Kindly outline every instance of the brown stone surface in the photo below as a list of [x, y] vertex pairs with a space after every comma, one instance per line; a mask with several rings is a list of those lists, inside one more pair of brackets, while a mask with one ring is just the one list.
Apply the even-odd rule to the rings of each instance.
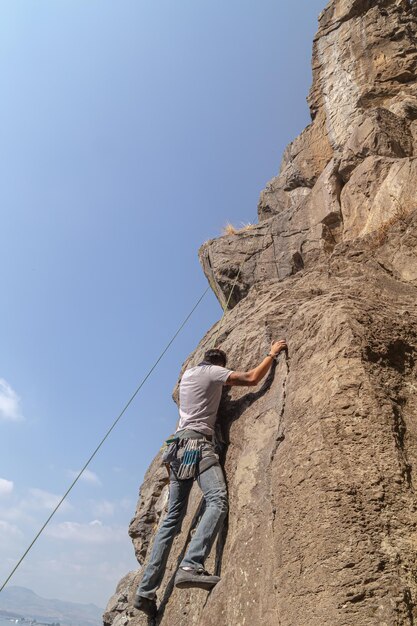
[[406, 212], [417, 208], [417, 192], [416, 188], [417, 176], [417, 158], [396, 159], [396, 160], [380, 157], [367, 157], [362, 164], [355, 169], [350, 180], [343, 189], [341, 196], [341, 201], [344, 224], [343, 235], [345, 240], [377, 230], [386, 222], [394, 217], [399, 212]]
[[[160, 612], [156, 623], [165, 626], [410, 626], [417, 621], [417, 506], [415, 469], [417, 462], [417, 183], [416, 4], [403, 0], [333, 0], [322, 13], [313, 53], [313, 84], [309, 99], [314, 122], [285, 150], [280, 173], [261, 195], [259, 224], [236, 235], [228, 235], [204, 244], [199, 253], [203, 269], [223, 307], [237, 282], [217, 341], [228, 353], [230, 367], [242, 370], [255, 366], [268, 349], [272, 338], [287, 337], [289, 356], [282, 355], [272, 375], [255, 390], [236, 388], [226, 391], [218, 414], [230, 500], [229, 520], [206, 566], [222, 575], [213, 592], [176, 590], [172, 580], [200, 512], [200, 494], [195, 486], [187, 514], [175, 541], [159, 596]], [[166, 477], [157, 456], [146, 474], [138, 506], [129, 530], [139, 563], [145, 560], [156, 529], [163, 516], [167, 496]], [[140, 626], [148, 621], [131, 607], [141, 571], [127, 574], [110, 600], [104, 620], [105, 626]], [[216, 336], [217, 324], [209, 331], [182, 368], [199, 361]]]
[[[313, 82], [308, 99], [313, 121], [284, 152], [279, 175], [270, 181], [261, 195], [258, 207], [263, 236], [257, 252], [252, 239], [249, 252], [251, 261], [242, 272], [237, 285], [240, 297], [262, 278], [284, 278], [316, 262], [323, 253], [330, 253], [336, 243], [377, 229], [398, 212], [415, 208], [417, 204], [415, 161], [417, 141], [417, 3], [406, 0], [334, 0], [321, 14], [313, 51]], [[244, 258], [248, 245], [247, 234], [243, 233], [240, 238], [221, 238], [204, 245], [202, 258], [204, 269], [220, 301], [224, 306], [234, 281], [239, 254], [233, 254], [233, 246]], [[231, 307], [238, 299], [232, 298]], [[267, 242], [269, 251], [264, 255]]]
[[[285, 152], [279, 176], [271, 181], [261, 196], [258, 208], [260, 219], [265, 219], [285, 208], [296, 205], [294, 190], [299, 187], [311, 188], [327, 163], [335, 153], [339, 155], [351, 138], [352, 130], [359, 124], [365, 113], [371, 120], [375, 115], [372, 110], [376, 108], [386, 109], [403, 118], [406, 127], [417, 117], [415, 75], [417, 63], [417, 4], [408, 0], [333, 0], [328, 5], [319, 18], [319, 29], [314, 41], [313, 54], [313, 82], [308, 99], [313, 123], [289, 146]], [[375, 154], [388, 155], [386, 150]], [[385, 141], [381, 134], [379, 142]], [[400, 156], [410, 155], [408, 151]]]
[[343, 150], [339, 168], [339, 172], [344, 181], [348, 180], [351, 173], [367, 156], [376, 155], [399, 158], [413, 155], [413, 137], [409, 121], [402, 117], [396, 115], [387, 109], [381, 108], [375, 108], [368, 112], [359, 119], [352, 132]]

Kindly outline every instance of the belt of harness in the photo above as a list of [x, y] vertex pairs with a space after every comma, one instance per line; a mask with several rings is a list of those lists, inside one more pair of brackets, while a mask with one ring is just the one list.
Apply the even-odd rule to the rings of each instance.
[[202, 435], [192, 431], [187, 433], [185, 437], [174, 436], [165, 441], [166, 448], [162, 456], [162, 462], [167, 466], [172, 464], [176, 475], [178, 479], [183, 480], [194, 478], [199, 473], [218, 462], [218, 456], [215, 451], [213, 443]]

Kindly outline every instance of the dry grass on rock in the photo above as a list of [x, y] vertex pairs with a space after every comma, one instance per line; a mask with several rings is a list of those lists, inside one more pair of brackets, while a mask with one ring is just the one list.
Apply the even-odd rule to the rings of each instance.
[[386, 242], [388, 234], [390, 230], [394, 225], [399, 223], [407, 219], [407, 218], [414, 209], [407, 209], [403, 207], [399, 207], [392, 217], [387, 220], [380, 225], [374, 232], [372, 238], [372, 248], [379, 248]]
[[242, 233], [252, 229], [256, 226], [255, 225], [251, 223], [243, 224], [240, 228], [236, 228], [233, 224], [229, 223], [227, 223], [223, 228], [222, 232], [222, 236], [233, 235], [241, 234]]

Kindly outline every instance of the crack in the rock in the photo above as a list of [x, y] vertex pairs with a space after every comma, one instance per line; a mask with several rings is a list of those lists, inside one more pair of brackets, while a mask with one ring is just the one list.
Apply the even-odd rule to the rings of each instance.
[[273, 234], [272, 236], [272, 243], [274, 259], [273, 264], [274, 262], [277, 274], [278, 281], [280, 278], [278, 265], [276, 249], [275, 244], [275, 238]]
[[290, 372], [288, 351], [286, 349], [285, 354], [286, 371], [282, 383], [282, 396], [281, 409], [278, 418], [277, 431], [274, 445], [270, 454], [270, 461], [268, 470], [269, 478], [269, 483], [270, 499], [272, 510], [272, 532], [274, 535], [275, 531], [276, 505], [275, 505], [272, 482], [272, 468], [278, 448], [285, 438], [285, 435], [282, 430], [282, 423], [284, 415], [286, 403], [286, 390], [287, 380]]
[[405, 441], [407, 429], [402, 412], [401, 408], [396, 402], [393, 406], [393, 414], [394, 418], [393, 431], [395, 441], [398, 452], [399, 460], [402, 467], [402, 473], [408, 487], [413, 492], [412, 475], [412, 467], [409, 461], [407, 452], [406, 441]]
[[[387, 273], [392, 277], [394, 277], [394, 272], [392, 271], [388, 268], [381, 262], [378, 260], [377, 259], [377, 264]], [[396, 279], [396, 276], [395, 277]]]
[[407, 614], [407, 616], [409, 620], [409, 625], [412, 626], [415, 624], [414, 617], [415, 602], [413, 600], [411, 592], [409, 588], [406, 588], [404, 591], [403, 602], [406, 608]]

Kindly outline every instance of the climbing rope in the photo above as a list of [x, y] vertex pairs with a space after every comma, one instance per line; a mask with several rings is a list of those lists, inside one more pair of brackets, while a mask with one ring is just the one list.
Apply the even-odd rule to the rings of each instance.
[[250, 253], [247, 253], [244, 258], [240, 265], [231, 290], [227, 301], [223, 309], [223, 314], [218, 327], [213, 344], [213, 348], [216, 348], [218, 337], [223, 324], [224, 319], [235, 288], [238, 280], [241, 273], [242, 268], [248, 257]]
[[45, 522], [28, 547], [13, 569], [0, 588], [0, 594], [28, 554], [51, 520], [61, 506], [80, 478], [120, 420], [135, 398], [145, 383], [157, 366], [176, 338], [184, 327], [211, 287], [207, 287], [185, 319], [175, 333], [162, 352], [138, 386], [118, 416], [88, 459]]

